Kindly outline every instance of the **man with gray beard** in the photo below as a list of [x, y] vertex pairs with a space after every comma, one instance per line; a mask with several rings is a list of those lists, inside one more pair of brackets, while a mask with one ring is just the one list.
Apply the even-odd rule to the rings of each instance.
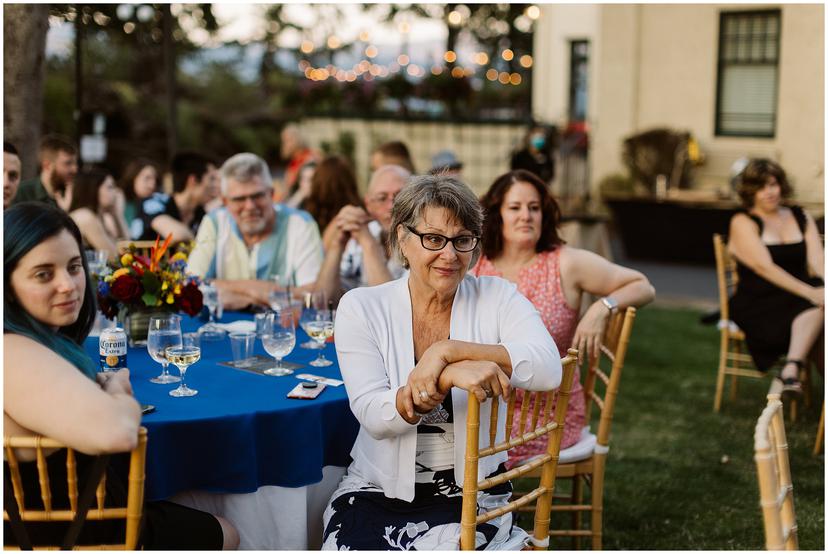
[[277, 275], [283, 282], [298, 287], [311, 284], [316, 280], [322, 261], [322, 245], [317, 225], [307, 212], [272, 203], [272, 182], [269, 170], [264, 160], [252, 153], [242, 153], [229, 158], [220, 169], [223, 206], [208, 213], [203, 219], [196, 238], [196, 245], [189, 257], [187, 272], [213, 281], [219, 291], [222, 304], [227, 309], [240, 309], [254, 304], [267, 306], [269, 293], [279, 287], [273, 279]]

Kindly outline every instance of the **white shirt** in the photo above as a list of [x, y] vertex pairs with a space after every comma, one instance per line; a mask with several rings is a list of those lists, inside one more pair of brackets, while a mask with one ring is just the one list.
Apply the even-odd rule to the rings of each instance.
[[[355, 239], [351, 238], [346, 244], [343, 254], [340, 266], [340, 279], [344, 290], [347, 291], [353, 288], [369, 285], [366, 280], [363, 253], [363, 249]], [[406, 271], [392, 255], [386, 264], [391, 276], [392, 280], [402, 277]], [[368, 231], [379, 243], [383, 227], [378, 221], [374, 220], [368, 223]]]
[[[396, 410], [396, 391], [405, 384], [414, 364], [412, 312], [407, 276], [395, 281], [372, 287], [354, 289], [343, 295], [337, 310], [335, 328], [337, 354], [352, 411], [360, 423], [359, 433], [351, 453], [353, 461], [348, 470], [383, 489], [386, 496], [411, 501], [414, 497], [417, 426], [407, 422]], [[518, 292], [514, 284], [496, 277], [474, 277], [467, 274], [459, 285], [453, 302], [450, 326], [450, 339], [487, 344], [501, 344], [508, 351], [512, 366], [511, 385], [530, 390], [550, 390], [559, 386], [562, 376], [560, 354], [534, 306]], [[467, 403], [467, 391], [452, 388], [455, 427], [454, 472], [458, 484], [463, 482]], [[482, 479], [508, 458], [506, 451], [480, 460], [478, 477]], [[480, 445], [487, 445], [491, 402], [484, 402], [480, 411]], [[507, 408], [505, 402], [500, 402], [499, 422], [505, 422]], [[497, 441], [505, 440], [503, 425], [498, 425]]]
[[201, 277], [234, 280], [253, 279], [268, 280], [276, 275], [291, 277], [294, 285], [303, 286], [316, 280], [322, 261], [322, 245], [317, 226], [307, 212], [290, 208], [282, 204], [274, 204], [276, 221], [269, 237], [251, 248], [247, 247], [233, 217], [224, 206], [208, 213], [204, 218], [195, 239], [196, 245], [189, 257], [187, 272]]

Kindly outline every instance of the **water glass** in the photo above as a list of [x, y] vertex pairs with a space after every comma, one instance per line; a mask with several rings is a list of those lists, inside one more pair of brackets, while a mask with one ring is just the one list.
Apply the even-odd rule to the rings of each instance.
[[249, 365], [249, 360], [253, 354], [253, 350], [256, 334], [251, 332], [234, 332], [229, 334], [233, 359], [237, 367], [245, 367]]
[[158, 384], [167, 384], [180, 381], [180, 378], [172, 375], [167, 370], [169, 362], [166, 355], [167, 348], [182, 345], [182, 336], [180, 324], [180, 316], [173, 314], [160, 314], [150, 316], [147, 338], [147, 350], [153, 360], [162, 365], [162, 373], [149, 381]]
[[269, 315], [268, 312], [254, 314], [255, 328], [255, 334], [259, 339], [264, 334], [267, 316]]
[[106, 251], [102, 250], [85, 250], [85, 255], [90, 274], [99, 277], [103, 275], [107, 268], [107, 260], [108, 256]]
[[295, 345], [295, 329], [293, 316], [292, 312], [286, 310], [281, 313], [270, 313], [265, 321], [265, 332], [262, 336], [262, 343], [266, 351], [276, 359], [276, 366], [266, 369], [263, 373], [274, 376], [280, 376], [293, 374], [293, 370], [284, 367], [281, 362], [282, 358], [288, 355], [293, 349]]
[[191, 346], [200, 347], [201, 337], [200, 333], [196, 332], [188, 332], [182, 334], [182, 346]]

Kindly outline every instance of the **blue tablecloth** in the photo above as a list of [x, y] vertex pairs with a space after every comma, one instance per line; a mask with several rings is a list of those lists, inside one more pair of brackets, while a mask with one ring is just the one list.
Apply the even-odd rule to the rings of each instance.
[[[160, 373], [161, 366], [150, 358], [145, 348], [129, 348], [128, 359], [134, 393], [139, 402], [156, 406], [156, 412], [144, 416], [142, 423], [148, 430], [146, 497], [150, 500], [164, 499], [178, 492], [195, 489], [221, 493], [248, 493], [266, 485], [300, 487], [321, 481], [323, 465], [346, 466], [351, 462], [349, 454], [358, 430], [358, 424], [349, 408], [344, 386], [327, 388], [314, 400], [287, 399], [286, 394], [301, 381], [294, 376], [273, 377], [222, 366], [216, 362], [232, 360], [229, 338], [218, 341], [201, 340], [202, 358], [186, 372], [187, 385], [199, 391], [195, 397], [173, 398], [167, 393], [179, 384], [157, 385], [148, 380]], [[297, 328], [297, 346], [285, 360], [305, 365], [296, 371], [341, 379], [337, 363], [323, 369], [307, 365], [319, 352], [298, 347], [308, 337]], [[98, 337], [88, 337], [84, 347], [95, 360], [98, 356]], [[181, 324], [185, 332], [194, 330], [204, 322], [184, 316]], [[222, 322], [253, 318], [251, 314], [225, 313]], [[325, 357], [335, 362], [336, 356], [332, 342], [324, 348]], [[256, 340], [255, 353], [267, 356], [260, 341]], [[171, 364], [170, 373], [179, 374]]]

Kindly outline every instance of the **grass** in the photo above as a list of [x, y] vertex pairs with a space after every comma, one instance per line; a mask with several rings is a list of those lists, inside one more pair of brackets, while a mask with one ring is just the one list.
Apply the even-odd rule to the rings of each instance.
[[[643, 550], [764, 550], [764, 538], [753, 452], [753, 429], [765, 403], [769, 380], [740, 379], [737, 400], [730, 402], [727, 389], [721, 414], [712, 411], [718, 353], [718, 330], [699, 324], [700, 311], [649, 307], [638, 312], [624, 370], [612, 428], [605, 484], [604, 511], [604, 548]], [[822, 379], [816, 375], [812, 407], [801, 408], [798, 420], [791, 424], [785, 411], [800, 549], [824, 551], [824, 455], [811, 455], [823, 398]], [[571, 548], [568, 538], [552, 548]], [[521, 518], [521, 525], [531, 529], [531, 522]]]

